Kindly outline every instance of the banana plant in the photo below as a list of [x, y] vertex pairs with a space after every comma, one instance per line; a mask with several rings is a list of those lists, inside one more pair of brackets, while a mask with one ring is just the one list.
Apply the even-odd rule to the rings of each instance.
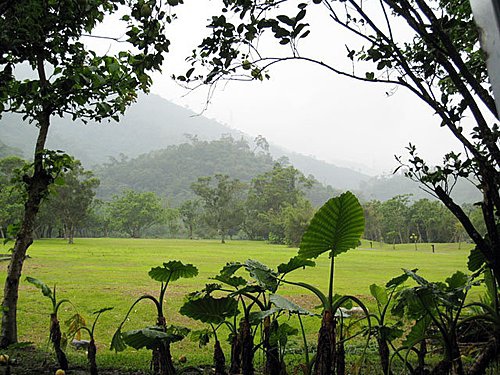
[[[57, 300], [57, 292], [55, 284], [52, 290], [43, 282], [37, 279], [28, 276], [25, 280], [42, 290], [42, 294], [50, 299], [52, 304], [52, 310], [50, 316], [50, 334], [49, 336], [54, 348], [59, 366], [59, 368], [65, 371], [68, 369], [68, 361], [66, 355], [63, 350], [63, 336], [61, 332], [60, 324], [58, 317], [59, 308], [65, 303], [72, 303], [67, 299]], [[85, 320], [77, 313], [70, 319], [76, 322], [84, 322]]]
[[[217, 330], [224, 324], [228, 324], [227, 319], [235, 317], [238, 313], [238, 303], [236, 299], [231, 297], [216, 298], [207, 293], [203, 294], [199, 293], [193, 293], [188, 296], [186, 301], [180, 309], [181, 314], [210, 325], [215, 341], [214, 348], [214, 355], [215, 375], [226, 375], [225, 362], [225, 357], [221, 347], [219, 339], [217, 335]], [[205, 332], [206, 337], [205, 344], [208, 340], [208, 336]]]
[[[110, 350], [123, 351], [128, 345], [136, 349], [146, 348], [153, 351], [152, 365], [154, 373], [160, 375], [174, 375], [175, 371], [170, 350], [170, 344], [182, 340], [190, 331], [186, 328], [172, 325], [168, 325], [164, 313], [164, 305], [165, 295], [169, 284], [181, 278], [190, 278], [198, 275], [198, 269], [192, 264], [185, 265], [181, 262], [176, 260], [163, 263], [163, 266], [153, 267], [148, 273], [151, 278], [156, 281], [161, 282], [159, 296], [155, 297], [149, 294], [146, 294], [138, 298], [132, 305], [112, 338], [111, 346]], [[147, 300], [153, 302], [156, 309], [156, 325], [140, 329], [122, 332], [123, 327], [134, 307], [140, 302]]]
[[[390, 325], [387, 321], [387, 317], [394, 302], [395, 296], [400, 289], [402, 284], [406, 281], [407, 277], [396, 277], [387, 282], [385, 287], [375, 284], [370, 285], [370, 293], [375, 298], [378, 314], [371, 312], [370, 317], [376, 322], [371, 327], [371, 334], [376, 337], [381, 365], [384, 375], [392, 375], [390, 368], [390, 346], [394, 349], [392, 342], [396, 339], [400, 338], [404, 333], [402, 329], [403, 324], [400, 319]], [[413, 373], [413, 370], [410, 365], [410, 372]]]
[[74, 332], [76, 334], [82, 331], [86, 331], [89, 335], [90, 339], [88, 347], [87, 356], [89, 362], [90, 370], [90, 375], [98, 375], [98, 371], [96, 361], [97, 348], [95, 344], [95, 338], [94, 334], [96, 325], [99, 318], [104, 312], [109, 311], [113, 309], [113, 307], [107, 307], [94, 312], [93, 314], [97, 316], [95, 318], [91, 328], [84, 326], [80, 326], [75, 329]]
[[476, 280], [477, 274], [470, 276], [458, 271], [444, 281], [446, 282], [430, 282], [421, 276], [417, 274], [417, 270], [403, 270], [404, 272], [401, 278], [407, 277], [416, 282], [417, 286], [403, 289], [398, 293], [392, 311], [393, 315], [402, 317], [404, 315], [416, 321], [403, 342], [403, 349], [407, 351], [414, 350], [415, 345], [429, 339], [440, 342], [443, 348], [443, 359], [433, 368], [433, 373], [447, 373], [451, 372], [458, 375], [462, 375], [465, 373], [460, 351], [458, 337], [458, 328], [468, 292], [475, 285], [479, 285]]
[[[229, 296], [236, 299], [241, 305], [242, 315], [238, 326], [236, 314], [233, 318], [230, 337], [231, 345], [231, 363], [229, 373], [234, 374], [253, 375], [254, 371], [254, 367], [253, 362], [255, 349], [254, 340], [255, 335], [252, 331], [252, 323], [250, 317], [250, 313], [253, 307], [257, 304], [259, 310], [265, 310], [265, 305], [260, 299], [265, 290], [261, 285], [267, 285], [268, 288], [275, 290], [277, 286], [276, 278], [269, 276], [267, 272], [269, 269], [264, 265], [255, 261], [249, 260], [244, 263], [236, 262], [227, 263], [220, 272], [214, 279], [222, 283], [217, 285], [218, 290], [225, 292]], [[241, 276], [235, 275], [237, 271], [243, 268], [247, 269], [251, 275], [263, 275], [259, 283], [251, 283]]]
[[479, 336], [481, 341], [487, 343], [483, 346], [477, 345], [478, 353], [472, 365], [468, 370], [468, 375], [478, 375], [486, 373], [488, 367], [500, 354], [500, 311], [498, 289], [496, 280], [491, 269], [485, 266], [484, 269], [479, 269], [484, 275], [485, 294], [481, 297], [479, 302], [472, 302], [465, 305], [464, 309], [468, 311], [468, 315], [459, 323], [458, 328], [462, 340], [470, 341], [477, 343], [477, 339], [470, 340], [470, 336]]
[[339, 340], [339, 356], [337, 356], [337, 345], [336, 328], [337, 320], [335, 316], [336, 312], [348, 299], [352, 299], [362, 307], [368, 317], [368, 311], [357, 298], [351, 296], [334, 300], [334, 290], [335, 260], [338, 255], [358, 246], [364, 229], [364, 217], [363, 210], [357, 198], [351, 192], [346, 192], [337, 197], [332, 198], [328, 201], [316, 212], [302, 238], [298, 254], [298, 258], [310, 260], [328, 252], [330, 259], [330, 264], [328, 284], [328, 291], [326, 295], [317, 288], [306, 283], [285, 281], [284, 282], [306, 288], [315, 294], [320, 300], [323, 307], [322, 321], [318, 337], [317, 355], [315, 360], [314, 371], [315, 375], [330, 375], [336, 372], [340, 375], [344, 370], [343, 347], [344, 339]]

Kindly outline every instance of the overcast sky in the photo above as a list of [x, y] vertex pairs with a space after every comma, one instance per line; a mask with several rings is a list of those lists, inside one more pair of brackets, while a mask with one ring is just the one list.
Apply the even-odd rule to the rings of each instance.
[[[270, 71], [271, 81], [250, 83], [234, 82], [219, 87], [203, 115], [212, 118], [252, 136], [262, 135], [271, 142], [291, 150], [308, 155], [343, 166], [353, 166], [360, 170], [374, 174], [390, 173], [397, 165], [393, 155], [402, 155], [409, 141], [418, 146], [421, 155], [431, 162], [439, 162], [444, 154], [453, 149], [460, 151], [458, 144], [447, 130], [439, 127], [440, 121], [427, 106], [401, 87], [391, 95], [385, 94], [395, 88], [388, 86], [359, 82], [337, 76], [326, 70], [307, 63], [290, 62], [276, 66]], [[186, 0], [187, 4], [174, 8], [179, 17], [168, 34], [172, 44], [171, 52], [167, 57], [163, 75], [155, 75], [152, 92], [200, 113], [206, 105], [206, 90], [202, 89], [189, 93], [170, 80], [171, 73], [182, 74], [190, 67], [184, 60], [207, 32], [205, 27], [211, 14], [217, 11], [216, 1]], [[302, 47], [304, 54], [321, 58], [345, 61], [345, 34], [329, 29], [330, 22], [322, 17], [321, 8], [316, 7], [318, 14], [312, 14], [311, 24], [316, 26]]]

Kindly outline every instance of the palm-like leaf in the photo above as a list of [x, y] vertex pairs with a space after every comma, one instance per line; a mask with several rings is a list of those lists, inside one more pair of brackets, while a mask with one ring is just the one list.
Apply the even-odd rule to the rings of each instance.
[[150, 328], [142, 328], [144, 329], [133, 330], [122, 333], [123, 340], [127, 345], [137, 349], [145, 348], [150, 349], [157, 347], [161, 341], [166, 341], [169, 336], [166, 332]]
[[270, 301], [281, 311], [285, 311], [302, 315], [308, 315], [313, 316], [314, 314], [305, 309], [291, 301], [281, 296], [276, 294], [272, 294], [270, 297]]
[[157, 281], [164, 282], [168, 282], [175, 281], [181, 278], [189, 278], [194, 277], [198, 275], [198, 269], [194, 265], [190, 264], [184, 265], [182, 262], [174, 260], [165, 263], [161, 266], [152, 268], [148, 273], [151, 278]]
[[304, 234], [300, 245], [299, 256], [306, 259], [315, 258], [327, 251], [331, 251], [330, 255], [334, 257], [350, 249], [358, 246], [360, 238], [364, 229], [364, 217], [363, 210], [357, 198], [351, 192], [347, 192], [337, 197], [335, 197], [326, 202], [315, 214], [308, 228]]
[[276, 272], [275, 272], [265, 265], [255, 260], [250, 259], [245, 262], [245, 268], [249, 273], [251, 277], [257, 281], [258, 285], [267, 290], [274, 292], [277, 290], [278, 285], [277, 276]]
[[193, 319], [206, 323], [219, 324], [223, 322], [226, 318], [234, 316], [238, 313], [238, 302], [233, 298], [228, 297], [222, 298], [215, 298], [211, 296], [206, 296], [202, 298], [189, 300], [180, 308], [180, 313]]
[[50, 288], [43, 282], [39, 280], [28, 276], [25, 280], [34, 285], [40, 289], [41, 289], [43, 295], [52, 299], [52, 292]]
[[308, 259], [304, 259], [299, 257], [300, 256], [296, 256], [292, 258], [286, 263], [282, 263], [277, 267], [278, 273], [284, 275], [293, 271], [300, 268], [305, 268], [306, 266], [313, 267], [314, 267], [316, 263], [315, 262]]

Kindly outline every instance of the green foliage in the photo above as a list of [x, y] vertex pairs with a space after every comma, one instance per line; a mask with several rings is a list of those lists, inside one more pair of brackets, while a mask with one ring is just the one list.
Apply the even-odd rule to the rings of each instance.
[[198, 320], [204, 323], [217, 324], [223, 323], [226, 319], [234, 316], [238, 314], [238, 301], [230, 297], [217, 298], [207, 295], [200, 298], [189, 298], [180, 309], [180, 313], [193, 319]]
[[243, 221], [243, 205], [242, 194], [244, 185], [238, 179], [232, 179], [227, 175], [216, 174], [214, 177], [199, 177], [197, 181], [191, 185], [192, 190], [199, 196], [203, 203], [204, 209], [204, 218], [207, 224], [217, 232], [221, 239], [221, 242], [225, 243], [225, 238], [231, 231], [235, 231]]
[[152, 192], [137, 192], [130, 190], [126, 190], [119, 196], [114, 197], [108, 206], [109, 216], [113, 219], [112, 223], [118, 230], [122, 230], [127, 233], [130, 237], [137, 238], [141, 236], [143, 230], [154, 224], [158, 223], [163, 219], [164, 209], [158, 196]]
[[47, 213], [41, 213], [41, 218], [45, 217], [50, 221], [46, 223], [38, 221], [41, 225], [49, 225], [53, 227], [55, 222], [60, 221], [64, 233], [69, 243], [73, 243], [73, 239], [76, 231], [83, 226], [88, 217], [92, 202], [95, 195], [95, 191], [99, 184], [99, 180], [95, 178], [92, 172], [84, 170], [79, 161], [73, 161], [70, 170], [60, 176], [62, 179], [61, 184], [55, 184], [51, 189], [51, 193], [48, 198], [44, 202], [41, 210]]
[[303, 237], [300, 245], [299, 256], [305, 258], [316, 258], [326, 251], [330, 251], [330, 257], [334, 257], [346, 251], [359, 245], [359, 241], [364, 229], [364, 219], [362, 207], [356, 197], [351, 192], [347, 192], [337, 197], [331, 199], [317, 211]]
[[148, 273], [150, 277], [154, 280], [162, 282], [167, 284], [171, 282], [175, 281], [181, 278], [189, 278], [194, 277], [198, 275], [198, 269], [194, 265], [190, 264], [185, 265], [179, 261], [170, 261], [162, 264], [164, 266], [156, 267], [152, 268]]
[[276, 162], [272, 170], [256, 177], [252, 180], [245, 206], [246, 214], [244, 230], [251, 239], [267, 239], [274, 243], [284, 243], [288, 241], [290, 245], [296, 244], [296, 239], [301, 236], [304, 225], [301, 221], [305, 221], [312, 210], [312, 206], [304, 201], [304, 191], [313, 185], [313, 180], [305, 177], [302, 173], [292, 166], [286, 166]]

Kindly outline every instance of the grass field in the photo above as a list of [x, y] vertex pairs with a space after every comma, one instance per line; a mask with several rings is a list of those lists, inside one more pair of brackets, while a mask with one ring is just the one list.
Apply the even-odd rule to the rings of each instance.
[[[201, 326], [177, 313], [185, 294], [202, 288], [209, 278], [216, 275], [225, 262], [256, 259], [273, 268], [295, 255], [297, 250], [261, 242], [233, 241], [223, 244], [216, 241], [203, 241], [148, 239], [76, 239], [74, 245], [68, 245], [64, 240], [37, 240], [29, 251], [30, 258], [26, 260], [20, 290], [18, 316], [20, 341], [32, 341], [39, 346], [48, 348], [48, 333], [50, 302], [40, 291], [24, 280], [26, 276], [36, 277], [50, 285], [57, 284], [58, 298], [69, 298], [82, 314], [92, 323], [92, 312], [104, 307], [113, 306], [113, 310], [103, 315], [96, 329], [96, 338], [98, 345], [98, 362], [106, 367], [118, 364], [125, 367], [146, 369], [149, 365], [150, 353], [131, 349], [119, 354], [112, 353], [108, 349], [112, 335], [135, 299], [145, 293], [158, 294], [159, 284], [148, 277], [148, 270], [169, 260], [178, 260], [196, 265], [199, 270], [199, 277], [191, 279], [182, 279], [172, 284], [167, 294], [167, 321], [192, 328]], [[381, 284], [401, 273], [401, 268], [418, 268], [420, 274], [431, 280], [442, 280], [458, 269], [466, 272], [466, 262], [471, 245], [465, 245], [459, 250], [457, 244], [436, 244], [434, 254], [429, 244], [420, 244], [417, 252], [412, 244], [396, 246], [395, 250], [389, 245], [374, 244], [373, 250], [366, 241], [361, 247], [339, 256], [336, 261], [335, 289], [337, 293], [359, 295], [366, 301], [373, 303], [369, 295], [369, 285], [373, 283]], [[329, 260], [325, 255], [318, 259], [316, 267], [305, 270], [298, 270], [289, 275], [289, 280], [311, 283], [326, 292]], [[197, 343], [186, 340], [173, 345], [172, 350], [174, 358], [187, 353], [188, 364], [211, 363], [211, 346], [199, 350]], [[155, 324], [153, 305], [146, 303], [135, 308], [124, 330]], [[307, 308], [313, 309], [318, 303], [307, 291], [285, 286], [280, 288], [280, 292]], [[313, 342], [319, 320], [313, 319], [306, 323], [310, 338]], [[73, 313], [72, 307], [66, 303], [59, 320], [64, 321]], [[70, 360], [84, 362], [84, 354], [69, 350]], [[0, 278], [4, 281], [7, 263], [0, 263]], [[7, 253], [7, 247], [0, 248], [0, 252]]]

